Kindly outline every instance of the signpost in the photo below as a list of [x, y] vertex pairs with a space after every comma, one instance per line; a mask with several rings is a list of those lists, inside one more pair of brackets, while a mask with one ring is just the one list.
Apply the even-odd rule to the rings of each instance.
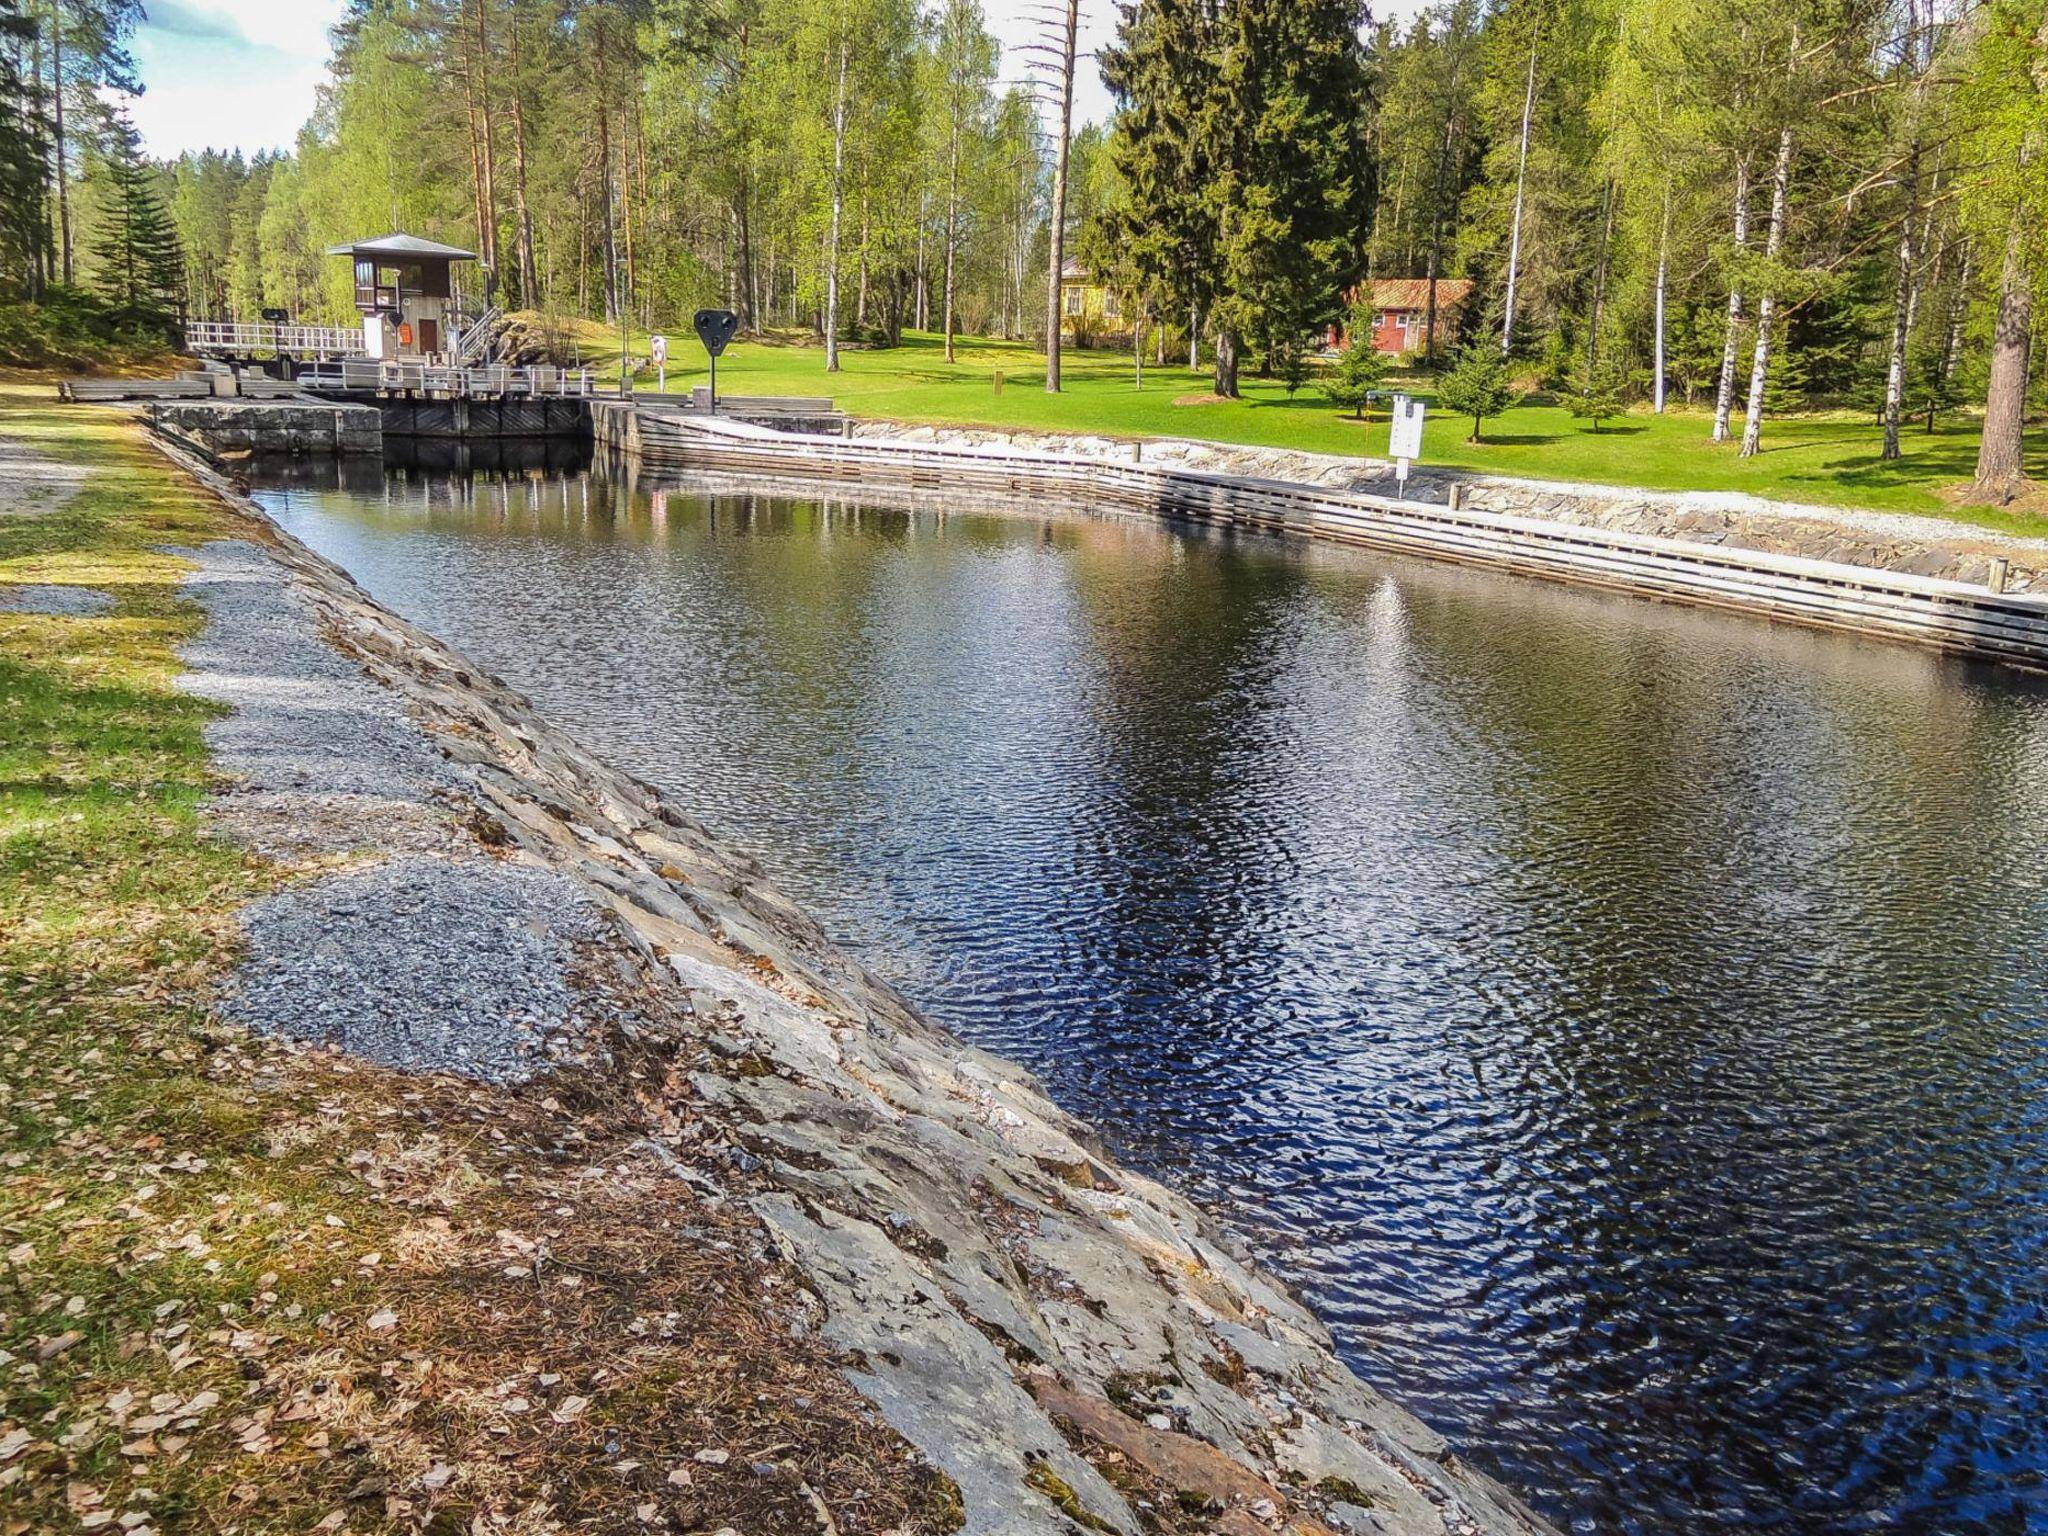
[[1390, 435], [1390, 454], [1396, 461], [1400, 494], [1404, 499], [1412, 460], [1420, 458], [1426, 409], [1423, 402], [1398, 392], [1393, 399]]
[[711, 360], [711, 379], [710, 386], [711, 408], [715, 414], [717, 407], [717, 361], [729, 344], [738, 329], [738, 317], [734, 312], [714, 309], [699, 309], [694, 316], [694, 329], [707, 351]]
[[659, 382], [659, 392], [666, 394], [666, 363], [668, 359], [668, 341], [665, 335], [656, 335], [650, 337], [650, 358], [658, 368]]

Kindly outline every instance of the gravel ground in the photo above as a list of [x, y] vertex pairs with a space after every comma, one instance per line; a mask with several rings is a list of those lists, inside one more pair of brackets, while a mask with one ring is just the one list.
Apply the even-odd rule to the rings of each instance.
[[0, 611], [48, 616], [77, 617], [97, 617], [112, 611], [113, 603], [108, 595], [96, 589], [76, 586], [0, 583]]
[[250, 953], [223, 1004], [223, 1013], [260, 1028], [339, 1048], [380, 1064], [412, 1070], [448, 1071], [499, 1082], [521, 1080], [571, 1048], [601, 1007], [583, 999], [569, 979], [580, 945], [601, 941], [606, 925], [570, 880], [546, 870], [479, 859], [456, 861], [415, 853], [291, 889], [253, 904], [242, 914]]
[[232, 777], [213, 808], [234, 836], [269, 856], [288, 858], [375, 848], [464, 852], [475, 846], [456, 818], [470, 803], [461, 780], [390, 691], [369, 680], [355, 663], [321, 640], [315, 616], [258, 544], [224, 541], [177, 551], [198, 566], [185, 585], [211, 616], [207, 630], [181, 653], [189, 669], [183, 687], [232, 707], [235, 713], [207, 726], [206, 736], [220, 770]]
[[609, 919], [571, 881], [546, 869], [489, 855], [465, 826], [477, 806], [465, 780], [392, 694], [322, 638], [312, 610], [260, 545], [227, 540], [180, 552], [197, 565], [187, 587], [210, 615], [205, 632], [184, 650], [184, 686], [235, 710], [206, 728], [222, 781], [211, 812], [229, 836], [288, 866], [350, 861], [351, 869], [296, 882], [244, 910], [249, 958], [220, 1001], [223, 1015], [262, 1031], [339, 1047], [384, 1065], [510, 1081], [530, 1076], [615, 1009], [572, 980], [580, 950], [604, 937]]
[[0, 518], [43, 515], [63, 505], [83, 482], [87, 471], [84, 466], [57, 462], [40, 453], [32, 444], [16, 436], [0, 436]]

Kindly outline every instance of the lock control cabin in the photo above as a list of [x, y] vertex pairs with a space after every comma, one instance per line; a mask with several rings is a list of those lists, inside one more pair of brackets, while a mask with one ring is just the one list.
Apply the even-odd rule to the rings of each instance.
[[453, 263], [478, 260], [476, 253], [405, 234], [393, 235], [329, 248], [329, 256], [348, 256], [354, 265], [356, 306], [362, 318], [365, 357], [380, 362], [452, 363], [460, 341], [452, 275]]

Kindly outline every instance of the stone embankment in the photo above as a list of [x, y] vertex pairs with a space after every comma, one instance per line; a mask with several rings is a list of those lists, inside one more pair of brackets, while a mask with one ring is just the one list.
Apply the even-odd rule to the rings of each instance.
[[[249, 914], [252, 960], [223, 1006], [250, 1022], [418, 1070], [461, 1070], [550, 1091], [581, 1060], [576, 1032], [594, 1007], [577, 977], [600, 973], [638, 998], [632, 1019], [602, 1022], [662, 1042], [671, 1067], [634, 1083], [647, 1143], [701, 1199], [748, 1211], [823, 1302], [822, 1333], [879, 1414], [958, 1485], [965, 1531], [996, 1536], [1067, 1536], [1075, 1531], [1534, 1536], [1550, 1527], [1343, 1365], [1318, 1320], [1260, 1272], [1215, 1221], [1172, 1192], [1121, 1167], [1021, 1069], [955, 1040], [836, 947], [747, 860], [546, 722], [527, 701], [365, 595], [342, 572], [278, 532], [267, 545], [204, 552], [197, 586], [216, 627], [194, 656], [196, 685], [241, 707], [217, 737], [222, 763], [239, 778], [218, 809], [238, 836], [353, 848], [351, 867], [286, 889]], [[526, 1008], [463, 980], [478, 968], [530, 977]], [[232, 489], [186, 455], [185, 467], [232, 498]], [[406, 975], [436, 978], [415, 1000]]]
[[[1406, 493], [1411, 500], [1446, 505], [1452, 485], [1461, 488], [1463, 505], [1477, 510], [1872, 568], [1982, 585], [1995, 558], [2008, 561], [2007, 591], [2048, 591], [2048, 541], [2007, 536], [1938, 518], [1777, 501], [1732, 492], [1658, 492], [1591, 484], [1539, 481], [1420, 467], [1411, 474]], [[1166, 438], [1136, 445], [1146, 464], [1304, 483], [1336, 492], [1396, 495], [1395, 465], [1384, 460]], [[856, 436], [912, 443], [996, 446], [1129, 461], [1135, 446], [1127, 440], [1072, 434], [1015, 432], [866, 421], [854, 427]]]

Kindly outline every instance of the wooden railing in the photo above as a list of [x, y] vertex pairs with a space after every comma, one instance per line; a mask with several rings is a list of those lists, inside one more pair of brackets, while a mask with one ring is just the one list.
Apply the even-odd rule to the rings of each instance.
[[367, 351], [361, 327], [351, 328], [253, 322], [198, 320], [185, 323], [186, 348], [195, 352], [218, 352], [239, 355], [262, 353], [344, 357], [360, 357]]

